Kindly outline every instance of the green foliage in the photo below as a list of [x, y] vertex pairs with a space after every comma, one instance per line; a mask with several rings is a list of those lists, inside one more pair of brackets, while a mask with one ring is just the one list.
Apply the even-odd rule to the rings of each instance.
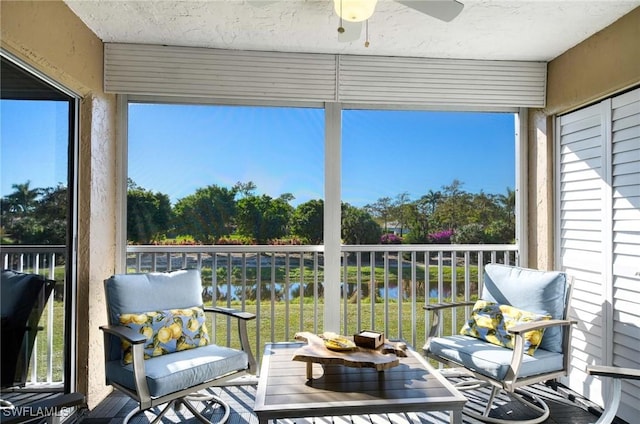
[[170, 229], [170, 226], [173, 214], [169, 197], [165, 194], [152, 192], [141, 188], [132, 183], [128, 189], [127, 198], [127, 237], [129, 241], [143, 244], [147, 244], [154, 240], [160, 239], [162, 235], [166, 235]]
[[237, 204], [236, 224], [238, 233], [243, 236], [252, 237], [260, 243], [265, 243], [272, 239], [280, 238], [286, 235], [288, 230], [287, 226], [290, 218], [293, 212], [293, 208], [282, 198], [273, 199], [269, 196], [263, 195], [261, 196], [250, 196], [240, 199]]
[[307, 240], [310, 244], [321, 244], [323, 239], [323, 224], [324, 202], [321, 200], [313, 200], [300, 204], [295, 210], [291, 218], [290, 228], [292, 233]]
[[370, 214], [370, 215], [379, 220], [383, 222], [383, 228], [386, 233], [387, 229], [387, 225], [393, 213], [393, 206], [392, 201], [390, 197], [382, 197], [372, 204], [368, 204], [364, 206], [364, 210]]
[[497, 220], [489, 222], [484, 230], [486, 243], [507, 244], [514, 243], [515, 237], [514, 229], [513, 225], [506, 221], [502, 220]]
[[60, 185], [53, 187], [31, 189], [29, 180], [25, 183], [11, 185], [16, 191], [2, 198], [1, 213], [3, 243], [57, 245], [65, 244], [67, 235], [67, 221], [68, 195], [66, 187]]
[[233, 219], [236, 213], [235, 190], [215, 185], [211, 185], [204, 188], [197, 189], [195, 193], [179, 200], [174, 208], [175, 218], [175, 229], [178, 234], [190, 235], [199, 242], [212, 243], [219, 238], [231, 234]]
[[342, 239], [345, 244], [378, 244], [382, 233], [381, 229], [370, 214], [364, 210], [352, 206], [343, 202], [342, 209]]
[[[214, 185], [197, 189], [195, 193], [182, 199], [172, 208], [168, 195], [143, 189], [130, 180], [127, 195], [127, 224], [128, 240], [137, 243], [163, 243], [166, 238], [183, 236], [196, 243], [239, 244], [269, 243], [274, 244], [321, 244], [323, 239], [323, 199], [315, 199], [301, 204], [295, 209], [289, 204], [295, 197], [290, 193], [283, 193], [277, 198], [253, 194], [257, 187], [253, 182], [238, 182], [231, 189]], [[382, 227], [393, 220], [402, 233], [402, 242], [413, 244], [434, 243], [430, 235], [450, 229], [456, 233], [453, 243], [512, 243], [515, 237], [515, 191], [507, 187], [506, 194], [469, 193], [463, 190], [463, 182], [454, 179], [451, 184], [438, 191], [430, 190], [413, 202], [405, 191], [394, 198], [384, 197], [360, 209], [347, 204], [342, 205], [342, 239], [347, 244], [379, 244]], [[30, 244], [66, 244], [68, 195], [66, 187], [32, 188], [28, 182], [13, 185], [14, 192], [2, 198], [0, 235], [3, 243]]]
[[464, 225], [456, 230], [452, 238], [452, 242], [455, 244], [479, 244], [484, 242], [485, 235], [484, 232], [484, 227], [480, 224], [474, 223]]

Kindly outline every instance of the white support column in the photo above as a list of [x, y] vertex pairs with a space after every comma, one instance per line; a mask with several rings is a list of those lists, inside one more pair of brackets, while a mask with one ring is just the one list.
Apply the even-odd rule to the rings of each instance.
[[324, 331], [340, 332], [340, 278], [341, 268], [340, 264], [341, 252], [341, 103], [325, 103], [325, 191], [324, 214], [324, 297]]
[[115, 273], [126, 273], [127, 224], [127, 202], [128, 160], [128, 97], [125, 95], [117, 95], [116, 100], [116, 111], [118, 120], [116, 130], [116, 136], [117, 140], [116, 149], [116, 197], [117, 201], [116, 208], [116, 235], [115, 242], [116, 244]]
[[524, 267], [528, 266], [528, 194], [528, 123], [529, 117], [527, 108], [520, 108], [519, 112], [516, 116], [516, 137], [515, 162], [516, 168], [515, 173], [516, 207], [515, 205], [516, 223], [515, 234], [518, 247], [519, 261], [519, 265]]

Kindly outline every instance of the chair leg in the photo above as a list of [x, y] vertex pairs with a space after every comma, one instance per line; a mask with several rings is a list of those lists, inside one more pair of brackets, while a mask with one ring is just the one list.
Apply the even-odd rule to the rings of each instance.
[[621, 399], [621, 380], [615, 377], [612, 381], [612, 386], [610, 395], [609, 400], [609, 405], [605, 409], [605, 410], [595, 424], [609, 424], [615, 419], [617, 410]]
[[[175, 401], [171, 401], [164, 407], [151, 423], [151, 424], [155, 424], [159, 423], [167, 412], [174, 407]], [[129, 420], [138, 414], [142, 412], [138, 406], [127, 415], [123, 421], [123, 424], [128, 424]]]
[[[191, 404], [191, 401], [213, 402], [219, 404], [224, 410], [222, 418], [215, 423], [218, 424], [224, 424], [228, 419], [230, 415], [230, 406], [218, 396], [211, 394], [198, 393], [187, 397], [168, 402], [167, 404], [154, 419], [150, 424], [155, 424], [160, 423], [162, 419], [170, 409], [179, 410], [183, 406], [187, 408], [199, 421], [205, 424], [212, 424], [212, 421], [200, 413], [195, 406]], [[123, 424], [128, 424], [131, 419], [136, 415], [142, 412], [138, 406], [127, 415], [123, 421]]]
[[[220, 405], [224, 410], [223, 417], [215, 424], [224, 424], [228, 419], [230, 415], [230, 408], [228, 404], [219, 397], [215, 395], [204, 395], [207, 397], [207, 401], [212, 401]], [[211, 420], [210, 420], [205, 417], [192, 405], [190, 401], [185, 398], [183, 401], [185, 407], [191, 411], [194, 416], [204, 424], [211, 424]], [[193, 396], [189, 396], [190, 399], [193, 400]]]
[[[515, 393], [507, 393], [509, 397], [525, 405], [540, 415], [534, 418], [521, 420], [513, 419], [514, 420], [495, 418], [489, 416], [495, 397], [501, 389], [492, 385], [491, 393], [484, 412], [485, 413], [481, 414], [472, 411], [467, 408], [463, 409], [463, 414], [471, 417], [483, 422], [494, 424], [507, 424], [511, 423], [524, 424], [538, 424], [546, 420], [550, 414], [549, 408], [545, 402], [537, 396], [520, 389], [516, 389]], [[471, 390], [490, 385], [488, 382], [480, 380], [467, 380], [455, 384], [455, 387], [462, 391], [467, 390]], [[532, 398], [533, 402], [531, 402], [524, 397], [523, 393]]]

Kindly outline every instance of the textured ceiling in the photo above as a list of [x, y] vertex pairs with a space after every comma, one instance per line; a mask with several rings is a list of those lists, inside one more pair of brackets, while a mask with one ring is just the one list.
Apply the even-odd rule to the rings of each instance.
[[548, 61], [602, 29], [640, 5], [640, 0], [578, 0], [528, 1], [459, 0], [466, 5], [460, 15], [451, 22], [443, 22], [390, 0], [379, 0], [375, 13], [369, 21], [369, 47], [364, 47], [365, 33], [354, 42], [338, 42], [339, 18], [334, 14], [332, 0], [241, 1], [237, 0], [179, 1], [157, 0], [132, 1], [128, 0], [65, 0], [71, 9], [105, 42], [139, 43], [205, 47], [228, 49], [353, 54], [445, 58]]

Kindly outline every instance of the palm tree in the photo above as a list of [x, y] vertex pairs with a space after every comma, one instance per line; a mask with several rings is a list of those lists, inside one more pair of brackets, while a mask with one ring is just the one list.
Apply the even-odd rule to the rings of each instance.
[[24, 183], [20, 184], [12, 184], [12, 187], [15, 191], [7, 196], [6, 199], [9, 204], [9, 210], [13, 212], [24, 213], [33, 210], [37, 204], [36, 200], [42, 192], [40, 188], [30, 189], [30, 180], [28, 180]]
[[433, 190], [429, 190], [427, 194], [423, 197], [426, 202], [429, 206], [429, 214], [433, 214], [436, 208], [442, 199], [443, 196], [441, 191], [438, 191], [434, 192]]
[[516, 194], [515, 190], [511, 189], [512, 188], [507, 187], [507, 191], [506, 195], [499, 195], [498, 200], [501, 205], [505, 211], [507, 215], [508, 224], [511, 225], [515, 222], [515, 214]]

